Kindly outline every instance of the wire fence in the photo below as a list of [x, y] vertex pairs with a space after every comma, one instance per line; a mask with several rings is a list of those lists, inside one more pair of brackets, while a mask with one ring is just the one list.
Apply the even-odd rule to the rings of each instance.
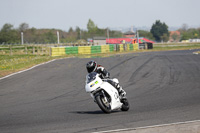
[[41, 55], [50, 55], [50, 48], [49, 46], [35, 45], [29, 45], [17, 46], [11, 45], [6, 47], [4, 46], [5, 47], [0, 46], [0, 55], [17, 55], [26, 54]]

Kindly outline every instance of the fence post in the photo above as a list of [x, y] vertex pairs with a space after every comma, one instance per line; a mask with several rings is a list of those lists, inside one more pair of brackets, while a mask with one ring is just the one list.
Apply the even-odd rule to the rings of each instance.
[[33, 44], [33, 56], [35, 53], [35, 46]]
[[12, 46], [11, 45], [9, 46], [10, 50], [10, 55], [13, 55], [12, 50]]
[[39, 46], [37, 46], [37, 55], [39, 55]]
[[41, 55], [43, 55], [43, 46], [41, 46]]
[[44, 46], [42, 44], [42, 49], [41, 47], [42, 53], [41, 52], [42, 56], [44, 52]]
[[27, 45], [25, 45], [25, 53], [28, 54], [27, 49]]
[[49, 56], [53, 55], [50, 53], [52, 53], [51, 48], [50, 46], [49, 49]]

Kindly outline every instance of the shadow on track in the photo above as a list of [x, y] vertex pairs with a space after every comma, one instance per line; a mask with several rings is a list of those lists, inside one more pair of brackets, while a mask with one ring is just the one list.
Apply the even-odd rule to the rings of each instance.
[[[101, 111], [102, 110], [98, 110], [96, 111], [77, 111], [69, 112], [69, 113], [82, 114], [96, 114], [94, 115], [99, 114], [107, 114]], [[116, 113], [121, 111], [113, 111], [110, 113]]]

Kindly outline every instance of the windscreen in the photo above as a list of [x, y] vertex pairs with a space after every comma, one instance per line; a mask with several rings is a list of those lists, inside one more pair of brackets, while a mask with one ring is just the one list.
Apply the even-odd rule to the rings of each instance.
[[96, 77], [97, 73], [95, 72], [91, 72], [93, 73], [89, 73], [86, 78], [87, 78], [87, 83], [89, 83], [96, 79]]

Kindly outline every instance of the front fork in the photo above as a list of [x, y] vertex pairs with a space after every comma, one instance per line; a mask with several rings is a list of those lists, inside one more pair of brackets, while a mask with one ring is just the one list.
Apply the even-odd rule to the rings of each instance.
[[104, 103], [105, 104], [109, 104], [109, 102], [104, 91], [105, 90], [100, 90], [99, 92], [94, 95], [92, 93], [91, 95], [94, 99], [95, 104], [96, 102], [96, 98], [95, 100], [96, 95], [102, 95], [102, 100]]
[[103, 89], [102, 91], [101, 89], [101, 91], [103, 95], [103, 99], [105, 103], [109, 103], [106, 96]]

